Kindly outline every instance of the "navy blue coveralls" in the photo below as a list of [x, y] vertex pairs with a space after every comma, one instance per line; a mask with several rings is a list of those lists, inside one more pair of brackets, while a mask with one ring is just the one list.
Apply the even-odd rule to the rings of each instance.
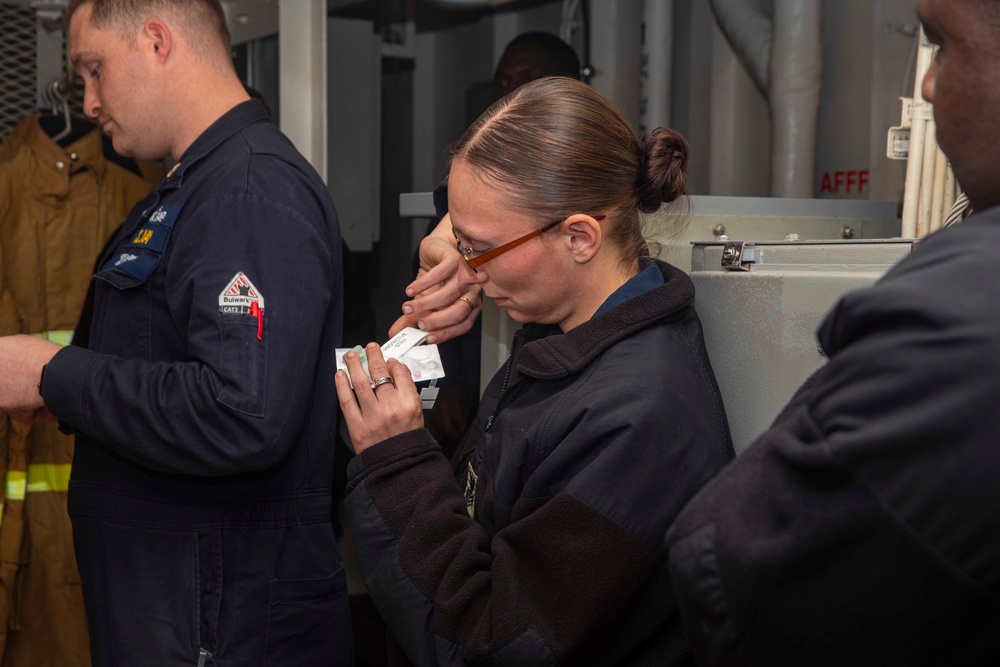
[[350, 664], [350, 633], [343, 565], [334, 534], [332, 486], [336, 405], [335, 359], [342, 323], [342, 271], [338, 222], [325, 184], [254, 100], [230, 110], [194, 142], [158, 189], [136, 206], [101, 258], [93, 284], [89, 339], [59, 352], [43, 372], [42, 392], [48, 409], [78, 434], [68, 499], [96, 665], [321, 665]]

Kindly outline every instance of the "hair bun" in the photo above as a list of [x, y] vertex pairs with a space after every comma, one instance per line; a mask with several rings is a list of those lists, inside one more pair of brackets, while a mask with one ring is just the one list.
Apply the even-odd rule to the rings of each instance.
[[664, 202], [670, 202], [687, 193], [685, 171], [689, 155], [689, 145], [682, 135], [668, 128], [659, 127], [641, 140], [642, 162], [637, 185], [640, 210], [647, 213], [657, 211]]

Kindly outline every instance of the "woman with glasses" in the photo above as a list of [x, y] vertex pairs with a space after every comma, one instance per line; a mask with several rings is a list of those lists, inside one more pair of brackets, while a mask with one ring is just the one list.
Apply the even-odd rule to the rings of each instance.
[[343, 371], [336, 377], [340, 402], [358, 456], [350, 462], [347, 507], [365, 583], [393, 634], [414, 664], [684, 664], [692, 661], [678, 613], [665, 558], [663, 535], [685, 502], [733, 456], [725, 414], [694, 311], [692, 282], [682, 271], [652, 258], [640, 230], [640, 215], [683, 196], [688, 148], [682, 137], [662, 127], [640, 142], [614, 105], [591, 88], [570, 78], [546, 78], [527, 84], [486, 111], [452, 149], [449, 193], [450, 226], [462, 285], [478, 288], [524, 327], [516, 334], [510, 359], [485, 390], [477, 418], [450, 465], [422, 423], [421, 401], [405, 366], [382, 358], [377, 344], [366, 347], [371, 384], [356, 353], [346, 359], [354, 390]]

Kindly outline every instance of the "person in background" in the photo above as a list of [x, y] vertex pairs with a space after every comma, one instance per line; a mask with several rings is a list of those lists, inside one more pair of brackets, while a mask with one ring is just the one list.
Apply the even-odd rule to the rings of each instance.
[[494, 101], [506, 96], [524, 84], [546, 76], [563, 76], [579, 79], [581, 75], [581, 67], [579, 59], [572, 47], [557, 36], [542, 31], [534, 31], [521, 34], [508, 43], [496, 67], [494, 78]]
[[874, 286], [843, 296], [819, 329], [819, 340], [830, 360], [804, 384], [765, 434], [698, 494], [682, 512], [667, 537], [681, 608], [702, 665], [1000, 665], [1000, 446], [995, 417], [1000, 389], [1000, 285], [994, 267], [994, 251], [1000, 244], [1000, 153], [989, 148], [1000, 144], [1000, 4], [997, 0], [920, 0], [916, 3], [927, 37], [940, 48], [923, 82], [923, 96], [933, 104], [938, 140], [976, 213], [964, 221], [925, 238]]
[[90, 329], [65, 349], [31, 336], [0, 337], [0, 407], [23, 421], [56, 417], [77, 435], [68, 500], [95, 665], [349, 665], [352, 659], [343, 567], [333, 530], [333, 384], [342, 318], [340, 239], [337, 219], [325, 184], [246, 92], [232, 64], [224, 12], [217, 0], [73, 0], [66, 11], [72, 63], [86, 85], [84, 111], [98, 120], [120, 154], [143, 159], [170, 157], [175, 164], [159, 187], [134, 208], [99, 260], [83, 318]]
[[679, 619], [664, 556], [663, 535], [680, 507], [734, 455], [724, 409], [705, 349], [690, 280], [681, 270], [651, 258], [640, 228], [640, 213], [683, 198], [688, 147], [680, 135], [661, 127], [641, 142], [609, 100], [579, 81], [551, 76], [525, 85], [490, 107], [453, 148], [448, 198], [454, 236], [450, 251], [462, 259], [460, 284], [479, 288], [525, 327], [516, 334], [509, 364], [492, 379], [452, 467], [423, 425], [421, 402], [406, 366], [382, 358], [377, 343], [366, 347], [371, 384], [356, 353], [347, 354], [348, 374], [337, 372], [338, 396], [357, 456], [350, 462], [346, 507], [366, 586], [409, 659], [417, 665], [504, 664], [689, 664], [692, 656]]

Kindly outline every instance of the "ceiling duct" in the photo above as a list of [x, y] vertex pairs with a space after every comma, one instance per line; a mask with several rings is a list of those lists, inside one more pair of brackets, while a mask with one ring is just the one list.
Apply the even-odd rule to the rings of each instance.
[[513, 0], [427, 0], [432, 3], [441, 6], [453, 8], [476, 8], [503, 5]]
[[710, 0], [710, 5], [723, 32], [769, 103], [772, 129], [771, 196], [809, 198], [814, 196], [815, 158], [823, 63], [823, 0]]

